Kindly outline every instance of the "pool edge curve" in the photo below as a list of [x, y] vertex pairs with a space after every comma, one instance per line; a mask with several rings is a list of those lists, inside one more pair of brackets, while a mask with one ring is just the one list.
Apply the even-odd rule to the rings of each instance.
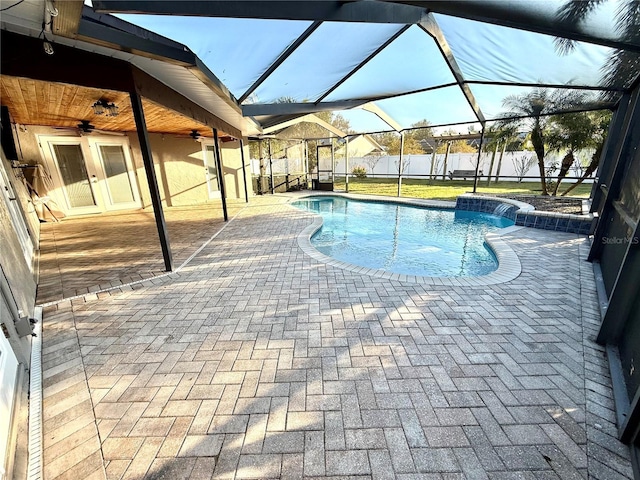
[[[373, 277], [425, 285], [454, 286], [476, 286], [493, 285], [508, 282], [518, 277], [521, 272], [521, 263], [515, 252], [501, 237], [519, 230], [525, 227], [514, 225], [485, 234], [484, 240], [494, 253], [498, 262], [498, 268], [489, 274], [480, 276], [441, 277], [411, 275], [394, 273], [383, 270], [360, 266], [337, 260], [318, 251], [311, 243], [311, 237], [323, 226], [323, 220], [320, 215], [310, 212], [306, 212], [313, 216], [313, 222], [302, 230], [297, 237], [298, 246], [310, 257], [320, 262], [352, 272], [373, 276]], [[455, 202], [424, 200], [417, 201], [405, 198], [397, 200], [387, 197], [373, 199], [360, 195], [355, 195], [337, 192], [318, 194], [309, 194], [292, 197], [288, 203], [306, 198], [320, 196], [335, 196], [358, 200], [363, 200], [413, 205], [455, 209]]]

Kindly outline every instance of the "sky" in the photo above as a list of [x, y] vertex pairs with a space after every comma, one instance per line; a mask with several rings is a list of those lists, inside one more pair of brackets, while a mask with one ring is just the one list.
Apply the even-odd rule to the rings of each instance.
[[[298, 102], [333, 101], [387, 97], [408, 92], [415, 93], [377, 100], [376, 104], [405, 128], [423, 119], [437, 125], [478, 120], [459, 86], [449, 86], [455, 79], [436, 42], [422, 29], [414, 24], [365, 64], [360, 64], [400, 30], [404, 25], [324, 22], [270, 77], [253, 91], [245, 103], [276, 103], [284, 100]], [[602, 80], [602, 68], [613, 51], [609, 48], [578, 42], [568, 55], [559, 55], [553, 37], [464, 19], [434, 14], [465, 80], [473, 82], [540, 83], [551, 85], [598, 86]], [[229, 89], [236, 98], [241, 97], [270, 65], [312, 23], [302, 21], [238, 19], [142, 15], [117, 15], [123, 19], [188, 46]], [[532, 88], [525, 86], [488, 85], [472, 83], [470, 88], [486, 119], [497, 118], [504, 112], [503, 99], [508, 96], [528, 93]], [[362, 110], [342, 111], [356, 132], [377, 131], [390, 128], [376, 116]], [[543, 3], [534, 1], [532, 5], [537, 8]], [[349, 73], [360, 66], [354, 74]]]

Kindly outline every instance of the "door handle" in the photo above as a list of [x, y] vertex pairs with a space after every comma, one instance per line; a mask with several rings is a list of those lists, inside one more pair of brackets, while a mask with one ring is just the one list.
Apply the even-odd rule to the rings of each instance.
[[96, 175], [92, 175], [91, 180], [92, 183], [97, 183], [98, 181]]

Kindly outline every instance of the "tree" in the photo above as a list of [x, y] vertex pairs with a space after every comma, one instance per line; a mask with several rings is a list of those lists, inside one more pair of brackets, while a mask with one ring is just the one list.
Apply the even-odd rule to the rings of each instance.
[[[395, 132], [385, 132], [383, 133], [373, 134], [372, 137], [384, 148], [387, 155], [399, 155], [400, 151], [400, 135]], [[422, 147], [414, 137], [405, 133], [405, 138], [403, 150], [403, 154], [420, 154], [424, 153]]]
[[575, 188], [582, 183], [595, 172], [598, 167], [607, 133], [609, 124], [611, 119], [611, 113], [607, 111], [599, 111], [595, 112], [592, 112], [592, 120], [596, 123], [596, 128], [593, 136], [596, 145], [596, 149], [592, 156], [589, 164], [585, 169], [583, 174], [577, 182], [573, 184], [562, 193], [561, 196], [565, 196]]
[[509, 110], [502, 115], [506, 120], [499, 122], [499, 126], [505, 128], [524, 128], [529, 132], [530, 140], [537, 158], [538, 163], [542, 195], [548, 195], [545, 167], [545, 159], [546, 137], [548, 130], [548, 119], [545, 115], [553, 111], [568, 99], [552, 95], [548, 90], [537, 88], [526, 94], [506, 96], [503, 100], [503, 106]]
[[328, 111], [324, 111], [320, 112], [316, 112], [314, 115], [333, 126], [342, 131], [349, 134], [354, 133], [350, 125], [350, 122], [341, 114], [336, 112]]
[[527, 171], [536, 163], [536, 157], [532, 155], [520, 155], [522, 156], [514, 157], [512, 160], [516, 174], [518, 178], [518, 183], [522, 182], [523, 177], [525, 176]]
[[[636, 78], [640, 69], [640, 58], [635, 51], [624, 49], [615, 49], [611, 53], [607, 62], [603, 69], [603, 75], [602, 82], [604, 86], [612, 88], [629, 87]], [[640, 44], [640, 0], [624, 0], [618, 5], [613, 23], [616, 27], [616, 36], [622, 41], [632, 44]], [[606, 0], [569, 0], [558, 10], [557, 19], [562, 23], [576, 25], [584, 22], [594, 9]], [[572, 52], [575, 47], [575, 41], [564, 38], [556, 38], [556, 48], [560, 54], [566, 54]], [[613, 91], [603, 91], [602, 96], [603, 100], [615, 100], [617, 93]]]
[[364, 163], [368, 166], [372, 175], [374, 174], [374, 169], [381, 159], [382, 153], [377, 151], [373, 151], [366, 155], [363, 159]]
[[411, 163], [411, 157], [409, 156], [405, 156], [407, 157], [403, 157], [402, 166], [402, 172], [400, 172], [400, 161], [399, 159], [393, 162], [395, 163], [396, 169], [398, 172], [398, 174], [405, 173], [410, 165]]
[[504, 154], [508, 147], [514, 148], [518, 148], [521, 146], [521, 142], [517, 141], [517, 130], [513, 127], [502, 127], [497, 124], [493, 124], [487, 128], [486, 133], [487, 140], [484, 146], [484, 150], [492, 153], [487, 180], [487, 184], [490, 184], [494, 165], [498, 151], [501, 149], [495, 176], [497, 183], [501, 167]]
[[428, 142], [433, 140], [433, 132], [430, 126], [430, 122], [426, 118], [410, 125], [413, 130], [407, 130], [405, 133], [405, 148], [408, 142], [413, 143], [414, 139], [417, 144], [422, 151], [414, 153], [429, 153]]
[[588, 148], [597, 148], [602, 143], [604, 132], [600, 130], [602, 113], [592, 112], [578, 112], [552, 116], [550, 130], [548, 136], [549, 147], [559, 152], [565, 150], [567, 151], [561, 162], [560, 169], [553, 193], [554, 197], [556, 195], [560, 184], [576, 160], [575, 153], [580, 150]]

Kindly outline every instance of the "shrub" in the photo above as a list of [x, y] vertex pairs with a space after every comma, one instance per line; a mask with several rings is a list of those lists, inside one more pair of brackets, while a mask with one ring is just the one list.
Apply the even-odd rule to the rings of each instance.
[[363, 166], [358, 165], [353, 167], [351, 172], [355, 177], [360, 178], [366, 178], [366, 168]]

